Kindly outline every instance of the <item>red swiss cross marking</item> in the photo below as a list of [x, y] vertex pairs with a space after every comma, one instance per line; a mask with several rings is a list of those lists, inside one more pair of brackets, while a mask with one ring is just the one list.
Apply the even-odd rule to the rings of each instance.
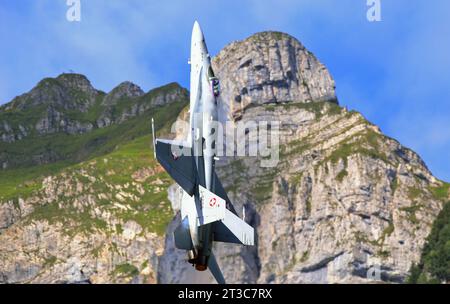
[[211, 197], [213, 198], [210, 198], [209, 204], [212, 208], [213, 207], [216, 205], [216, 201], [217, 202], [215, 197]]

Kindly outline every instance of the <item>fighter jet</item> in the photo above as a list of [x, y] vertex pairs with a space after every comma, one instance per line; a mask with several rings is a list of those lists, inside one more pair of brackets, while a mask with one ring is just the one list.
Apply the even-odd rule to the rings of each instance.
[[254, 245], [254, 229], [238, 216], [215, 172], [216, 151], [215, 146], [218, 132], [214, 129], [218, 116], [218, 98], [220, 94], [219, 80], [215, 75], [211, 66], [211, 59], [209, 55], [202, 30], [196, 20], [193, 27], [191, 40], [190, 77], [190, 116], [188, 137], [184, 140], [155, 139], [153, 118], [152, 122], [153, 144], [156, 158], [162, 166], [182, 189], [181, 222], [174, 232], [175, 247], [188, 251], [188, 261], [199, 271], [205, 271], [208, 267], [219, 285], [226, 283], [212, 251], [213, 242], [223, 242], [247, 245]]

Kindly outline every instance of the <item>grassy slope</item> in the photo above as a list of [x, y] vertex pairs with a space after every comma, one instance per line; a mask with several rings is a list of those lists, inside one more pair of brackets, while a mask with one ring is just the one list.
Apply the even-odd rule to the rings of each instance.
[[[53, 176], [59, 183], [74, 184], [81, 182], [85, 187], [84, 193], [60, 195], [55, 202], [36, 206], [34, 210], [24, 221], [45, 220], [51, 223], [62, 222], [70, 234], [100, 229], [111, 232], [121, 230], [121, 227], [109, 227], [107, 223], [93, 215], [93, 208], [107, 209], [124, 222], [135, 219], [145, 230], [162, 234], [172, 215], [166, 191], [171, 182], [166, 172], [157, 170], [158, 166], [153, 156], [150, 133], [150, 118], [155, 118], [155, 127], [159, 133], [168, 131], [181, 110], [186, 106], [188, 100], [181, 100], [165, 106], [154, 106], [141, 115], [130, 119], [122, 123], [79, 135], [55, 134], [43, 136], [31, 136], [24, 140], [2, 146], [8, 153], [17, 157], [26, 157], [29, 153], [47, 149], [55, 150], [62, 155], [64, 160], [49, 164], [37, 166], [31, 166], [25, 162], [23, 167], [0, 171], [0, 203], [9, 200], [17, 203], [18, 199], [32, 196], [45, 197], [43, 182], [46, 177]], [[120, 100], [113, 110], [118, 114], [137, 103], [149, 102], [154, 96], [174, 89], [176, 85], [171, 84], [151, 91], [137, 100], [127, 99]], [[65, 113], [80, 121], [92, 121], [96, 119], [99, 105], [95, 105], [86, 113]], [[84, 200], [80, 196], [89, 192], [96, 194], [95, 206], [85, 206], [81, 211], [74, 207], [76, 200]], [[136, 181], [132, 176], [142, 168], [155, 171], [153, 175], [140, 182]], [[15, 118], [19, 123], [31, 118], [26, 116], [31, 113], [18, 111], [16, 116], [6, 112], [1, 114]], [[120, 198], [120, 205], [125, 207], [125, 210], [113, 206], [113, 202], [119, 202], [118, 193], [130, 195]], [[94, 176], [95, 182], [88, 181]]]
[[[101, 219], [93, 216], [92, 209], [97, 208], [111, 212], [115, 217], [124, 221], [133, 220], [140, 224], [146, 231], [163, 234], [167, 224], [173, 216], [167, 196], [166, 188], [173, 182], [163, 170], [158, 170], [159, 166], [153, 156], [153, 152], [151, 148], [151, 136], [146, 135], [119, 146], [116, 150], [108, 154], [94, 158], [84, 162], [66, 167], [53, 174], [58, 183], [74, 184], [82, 181], [84, 188], [83, 193], [75, 194], [66, 193], [59, 196], [55, 202], [38, 206], [25, 220], [46, 220], [51, 223], [62, 222], [67, 229], [67, 233], [71, 234], [83, 232], [89, 232], [93, 229], [101, 229], [107, 232], [119, 232], [121, 227], [110, 227]], [[74, 207], [74, 201], [87, 193], [93, 193], [96, 198], [95, 206], [85, 205], [81, 210]], [[154, 172], [143, 181], [139, 182], [132, 176], [144, 167]], [[42, 179], [37, 177], [35, 185], [42, 186]], [[38, 188], [33, 194], [39, 196], [44, 194]], [[116, 208], [113, 203], [120, 203], [121, 208]], [[119, 194], [129, 195], [118, 199]], [[140, 193], [139, 188], [145, 190]]]
[[14, 198], [20, 196], [25, 197], [32, 193], [39, 185], [44, 176], [55, 174], [65, 167], [78, 163], [79, 161], [88, 160], [111, 152], [121, 144], [150, 133], [150, 120], [153, 116], [155, 120], [155, 128], [158, 130], [162, 128], [166, 130], [170, 127], [171, 123], [176, 119], [177, 115], [186, 104], [186, 101], [179, 101], [163, 107], [155, 107], [143, 115], [129, 120], [121, 124], [95, 130], [89, 133], [78, 135], [57, 134], [36, 138], [21, 141], [8, 145], [8, 152], [26, 155], [27, 151], [41, 149], [47, 149], [50, 147], [59, 151], [64, 155], [66, 160], [50, 164], [23, 168], [12, 169], [0, 171], [0, 200], [4, 200]]

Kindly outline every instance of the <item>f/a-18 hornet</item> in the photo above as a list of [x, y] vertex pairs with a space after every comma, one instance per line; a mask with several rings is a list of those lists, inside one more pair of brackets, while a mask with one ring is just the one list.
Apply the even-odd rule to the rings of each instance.
[[215, 162], [216, 158], [215, 144], [217, 137], [217, 132], [214, 127], [218, 117], [219, 80], [214, 74], [211, 64], [211, 59], [206, 46], [204, 36], [198, 22], [194, 22], [191, 41], [190, 76], [190, 110], [189, 131], [186, 140], [175, 140], [155, 139], [153, 121], [152, 122], [154, 150], [157, 159], [162, 166], [183, 190], [181, 208], [181, 222], [174, 232], [175, 247], [188, 251], [188, 261], [199, 271], [205, 271], [208, 267], [218, 283], [226, 283], [212, 251], [213, 242], [223, 242], [247, 245], [254, 245], [254, 229], [238, 216], [215, 172]]

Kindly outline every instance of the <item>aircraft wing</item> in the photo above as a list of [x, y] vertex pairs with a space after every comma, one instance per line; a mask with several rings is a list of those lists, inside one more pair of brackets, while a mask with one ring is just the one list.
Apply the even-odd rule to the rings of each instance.
[[[156, 157], [159, 162], [173, 179], [190, 195], [193, 195], [195, 188], [195, 181], [196, 167], [194, 164], [194, 159], [191, 155], [191, 147], [183, 146], [183, 142], [156, 139], [154, 148], [155, 150]], [[183, 151], [186, 153], [179, 153], [180, 155], [172, 151]]]

